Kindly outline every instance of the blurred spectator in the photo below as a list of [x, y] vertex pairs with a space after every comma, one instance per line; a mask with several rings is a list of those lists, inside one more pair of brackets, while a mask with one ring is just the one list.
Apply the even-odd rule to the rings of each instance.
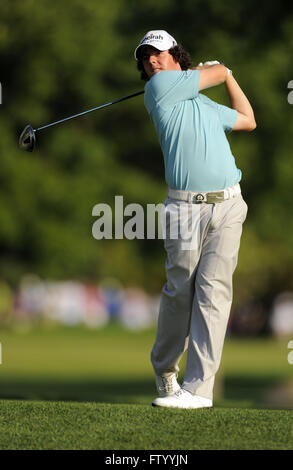
[[151, 313], [150, 302], [148, 297], [142, 289], [136, 288], [129, 288], [124, 291], [123, 301], [119, 317], [121, 322], [126, 328], [133, 329], [138, 329], [145, 328], [149, 327], [153, 325], [153, 321]]
[[111, 320], [119, 319], [119, 315], [121, 308], [123, 300], [123, 289], [120, 282], [116, 279], [112, 278], [108, 278], [103, 280], [100, 284], [100, 286], [103, 291], [107, 310], [109, 314]]
[[284, 292], [277, 296], [273, 304], [270, 322], [271, 329], [274, 335], [279, 336], [293, 336], [293, 292]]
[[24, 317], [29, 317], [36, 316], [40, 315], [43, 310], [44, 304], [46, 297], [45, 287], [37, 276], [29, 274], [23, 277], [20, 283], [19, 290], [16, 295], [15, 302], [15, 311], [17, 316]]
[[[95, 328], [101, 327], [111, 320], [117, 321], [127, 328], [138, 329], [153, 327], [157, 322], [161, 295], [150, 296], [142, 289], [137, 287], [123, 288], [117, 279], [105, 279], [98, 285], [87, 285], [80, 282], [70, 280], [66, 281], [44, 282], [34, 275], [27, 275], [21, 280], [18, 292], [14, 294], [6, 282], [0, 280], [0, 321], [3, 326], [9, 316], [17, 321], [23, 320], [26, 324], [44, 318], [72, 326], [81, 324]], [[271, 315], [263, 302], [254, 300], [232, 311], [228, 327], [228, 334], [242, 336], [256, 336], [270, 331], [277, 336], [293, 336], [293, 292], [284, 292], [276, 297], [272, 306]]]
[[106, 298], [104, 293], [102, 289], [98, 287], [92, 286], [84, 286], [84, 292], [83, 305], [80, 307], [84, 309], [84, 322], [87, 326], [95, 328], [104, 326], [109, 320], [109, 315], [107, 309]]
[[67, 281], [68, 282], [51, 283], [47, 284], [47, 288], [45, 288], [46, 295], [45, 295], [43, 312], [50, 318], [61, 321], [64, 325], [74, 325], [83, 322], [83, 285], [77, 282]]
[[95, 327], [104, 325], [108, 320], [109, 315], [106, 308], [106, 304], [102, 290], [98, 287], [92, 286], [88, 286], [76, 281], [50, 282], [42, 282], [38, 278], [29, 276], [25, 278], [21, 283], [19, 291], [16, 297], [15, 310], [17, 317], [44, 317], [68, 325], [74, 325], [83, 323], [88, 326]]

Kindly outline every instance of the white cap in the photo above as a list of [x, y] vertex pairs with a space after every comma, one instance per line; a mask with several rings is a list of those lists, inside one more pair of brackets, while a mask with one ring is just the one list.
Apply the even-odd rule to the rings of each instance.
[[145, 45], [148, 45], [153, 47], [161, 51], [169, 50], [171, 48], [177, 45], [177, 43], [175, 39], [167, 32], [163, 30], [153, 30], [148, 32], [147, 32], [140, 42], [134, 53], [135, 58], [137, 61], [137, 52], [139, 48]]

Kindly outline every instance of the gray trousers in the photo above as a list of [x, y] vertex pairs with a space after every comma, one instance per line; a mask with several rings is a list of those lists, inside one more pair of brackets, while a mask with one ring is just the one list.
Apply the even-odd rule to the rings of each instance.
[[[173, 240], [169, 235], [167, 222], [167, 235], [164, 241], [167, 254], [166, 269], [167, 281], [162, 291], [156, 339], [151, 354], [151, 361], [156, 374], [163, 376], [179, 371], [179, 362], [187, 348], [186, 369], [182, 388], [200, 396], [212, 399], [215, 375], [219, 367], [232, 301], [232, 278], [237, 262], [243, 223], [247, 213], [247, 206], [241, 194], [235, 197], [216, 204], [198, 204], [199, 218], [195, 229], [197, 241], [187, 249], [186, 244], [181, 238]], [[186, 203], [176, 200], [166, 199], [164, 203], [166, 208], [171, 204], [173, 208]]]

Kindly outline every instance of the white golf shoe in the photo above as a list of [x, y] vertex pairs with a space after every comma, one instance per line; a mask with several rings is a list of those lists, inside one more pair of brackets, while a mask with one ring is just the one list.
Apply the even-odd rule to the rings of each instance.
[[212, 400], [196, 395], [192, 394], [186, 390], [180, 388], [180, 390], [171, 395], [163, 397], [159, 397], [154, 400], [152, 404], [153, 406], [164, 407], [176, 408], [189, 409], [208, 408], [212, 408], [213, 405]]
[[180, 390], [180, 386], [177, 381], [177, 373], [173, 373], [168, 376], [162, 376], [156, 375], [156, 384], [158, 393], [160, 397], [166, 397], [172, 395], [176, 392]]

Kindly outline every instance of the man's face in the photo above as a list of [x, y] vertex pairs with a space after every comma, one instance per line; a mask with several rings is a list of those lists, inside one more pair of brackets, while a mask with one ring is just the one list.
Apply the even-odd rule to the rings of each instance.
[[180, 63], [176, 62], [168, 50], [164, 51], [160, 51], [152, 46], [144, 46], [141, 51], [140, 55], [144, 69], [149, 78], [158, 73], [162, 71], [169, 70], [181, 70]]

